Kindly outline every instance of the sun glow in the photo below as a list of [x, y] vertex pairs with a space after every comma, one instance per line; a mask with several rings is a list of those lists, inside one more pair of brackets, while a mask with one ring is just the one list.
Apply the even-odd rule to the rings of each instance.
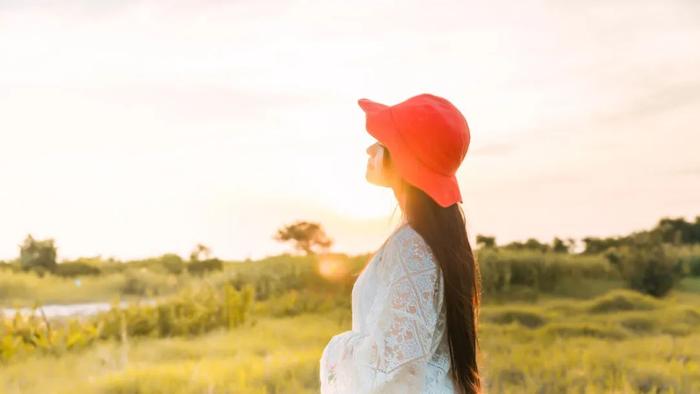
[[318, 264], [318, 269], [321, 276], [329, 280], [333, 281], [337, 281], [347, 276], [349, 270], [346, 263], [339, 258], [335, 257], [322, 257]]

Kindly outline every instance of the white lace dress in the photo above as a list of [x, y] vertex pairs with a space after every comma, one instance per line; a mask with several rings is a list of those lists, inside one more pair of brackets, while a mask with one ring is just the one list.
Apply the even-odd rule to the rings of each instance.
[[352, 329], [333, 336], [324, 349], [320, 361], [321, 394], [342, 393], [455, 393], [449, 373], [450, 363], [446, 332], [444, 298], [444, 283], [442, 273], [427, 243], [407, 222], [396, 229], [377, 252], [357, 279], [352, 290]]

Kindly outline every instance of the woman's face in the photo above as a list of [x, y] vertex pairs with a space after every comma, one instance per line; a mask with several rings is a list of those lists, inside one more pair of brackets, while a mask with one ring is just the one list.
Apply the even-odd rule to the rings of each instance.
[[366, 151], [369, 156], [367, 164], [366, 174], [366, 178], [368, 182], [381, 186], [391, 186], [392, 173], [389, 168], [383, 166], [384, 149], [387, 148], [379, 142], [376, 142], [367, 147]]

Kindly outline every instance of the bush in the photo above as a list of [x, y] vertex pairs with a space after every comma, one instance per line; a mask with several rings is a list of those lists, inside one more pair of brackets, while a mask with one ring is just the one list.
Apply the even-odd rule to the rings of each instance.
[[166, 272], [174, 274], [179, 274], [183, 272], [185, 268], [185, 264], [181, 257], [175, 254], [166, 254], [160, 257], [160, 263]]
[[123, 282], [120, 288], [120, 294], [131, 296], [156, 296], [165, 293], [170, 293], [177, 281], [173, 275], [167, 276], [144, 268], [138, 269], [128, 269], [122, 274], [123, 278]]
[[672, 257], [666, 250], [666, 246], [647, 237], [633, 239], [630, 245], [625, 245], [612, 250], [606, 254], [610, 264], [616, 268], [631, 288], [656, 297], [661, 297], [668, 293], [681, 278], [682, 266], [680, 260]]
[[27, 316], [15, 312], [14, 318], [4, 318], [0, 312], [0, 363], [13, 359], [26, 356], [38, 352], [44, 354], [61, 355], [67, 351], [81, 349], [88, 347], [97, 341], [101, 327], [99, 323], [80, 322], [76, 320], [62, 321], [53, 321], [49, 322], [36, 312], [36, 308], [33, 308]]
[[221, 271], [223, 268], [223, 262], [218, 259], [207, 259], [209, 260], [194, 261], [190, 262], [187, 266], [188, 272], [194, 275], [198, 275], [200, 276], [206, 273], [214, 271]]
[[104, 328], [101, 332], [101, 338], [121, 338], [122, 330], [129, 336], [168, 337], [172, 336], [197, 335], [219, 328], [233, 328], [242, 324], [246, 321], [254, 296], [252, 286], [247, 286], [239, 291], [227, 284], [223, 289], [215, 289], [204, 287], [197, 289], [190, 289], [157, 304], [151, 305], [132, 304], [127, 309], [121, 309], [115, 305], [110, 311], [97, 315], [96, 319], [104, 324]]

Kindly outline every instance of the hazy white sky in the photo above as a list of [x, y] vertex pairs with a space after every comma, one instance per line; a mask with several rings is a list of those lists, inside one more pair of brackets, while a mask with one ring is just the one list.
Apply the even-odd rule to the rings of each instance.
[[363, 252], [375, 250], [392, 229], [391, 216], [396, 205], [391, 191], [365, 182], [366, 146], [372, 143], [356, 100], [362, 96], [391, 105], [423, 91], [446, 97], [461, 109], [473, 130], [471, 146], [459, 175], [472, 241], [476, 234], [495, 235], [499, 243], [532, 237], [549, 242], [553, 236], [572, 237], [616, 235], [653, 226], [661, 216], [700, 216], [700, 2], [672, 0], [431, 2], [313, 1], [16, 1], [0, 0], [0, 258], [14, 258], [25, 234], [56, 239], [60, 258], [97, 255], [136, 258], [171, 252], [186, 255], [198, 241], [209, 245], [218, 257], [236, 259], [278, 253], [289, 248], [271, 240], [276, 228], [297, 219], [319, 220], [336, 241], [336, 251]]

